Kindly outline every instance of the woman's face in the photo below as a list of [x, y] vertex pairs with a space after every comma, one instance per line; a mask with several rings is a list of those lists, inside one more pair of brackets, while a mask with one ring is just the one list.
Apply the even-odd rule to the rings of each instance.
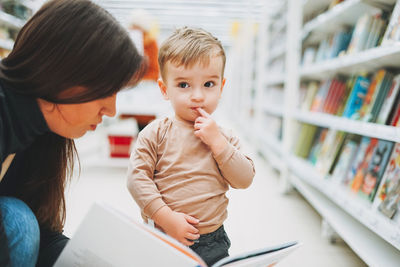
[[77, 138], [83, 136], [88, 131], [94, 131], [98, 124], [102, 123], [102, 117], [107, 116], [111, 117], [115, 115], [116, 111], [116, 93], [110, 97], [99, 99], [84, 103], [74, 104], [55, 104], [42, 99], [38, 99], [39, 106], [43, 114], [49, 128], [53, 132], [61, 136], [68, 138]]

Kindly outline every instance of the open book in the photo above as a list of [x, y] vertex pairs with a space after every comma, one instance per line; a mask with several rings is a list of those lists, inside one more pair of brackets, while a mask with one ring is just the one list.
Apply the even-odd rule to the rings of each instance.
[[[148, 267], [157, 266], [192, 267], [208, 267], [195, 252], [162, 232], [130, 218], [118, 211], [110, 207], [96, 203], [91, 208], [61, 254], [54, 266], [59, 267], [81, 266], [90, 267], [105, 267], [144, 266]], [[277, 246], [262, 249], [225, 258], [214, 264], [212, 267], [225, 266], [271, 266], [279, 261], [299, 246], [297, 241]]]

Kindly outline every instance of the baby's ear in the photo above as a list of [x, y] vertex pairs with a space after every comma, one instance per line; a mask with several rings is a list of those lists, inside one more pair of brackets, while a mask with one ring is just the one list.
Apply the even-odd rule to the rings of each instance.
[[157, 82], [159, 87], [164, 99], [167, 100], [169, 100], [167, 92], [167, 88], [162, 79], [158, 79]]

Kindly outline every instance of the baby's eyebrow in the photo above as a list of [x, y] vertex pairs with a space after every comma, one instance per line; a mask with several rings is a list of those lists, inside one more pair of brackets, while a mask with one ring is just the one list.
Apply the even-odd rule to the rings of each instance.
[[218, 79], [221, 77], [218, 75], [212, 75], [207, 77], [208, 78], [213, 78]]

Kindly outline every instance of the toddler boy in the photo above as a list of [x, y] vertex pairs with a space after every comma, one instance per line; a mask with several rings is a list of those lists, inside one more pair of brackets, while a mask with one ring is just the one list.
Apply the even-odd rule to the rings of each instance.
[[130, 159], [127, 185], [130, 192], [141, 209], [145, 221], [153, 220], [158, 228], [194, 250], [209, 266], [228, 255], [230, 241], [225, 232], [223, 223], [227, 217], [228, 200], [225, 194], [230, 186], [234, 188], [247, 188], [252, 182], [255, 172], [253, 161], [241, 152], [238, 138], [228, 131], [218, 126], [211, 116], [217, 107], [225, 82], [224, 74], [225, 60], [225, 53], [220, 42], [209, 33], [201, 29], [184, 27], [175, 31], [162, 45], [159, 52], [159, 61], [161, 76], [158, 82], [163, 97], [171, 102], [176, 116], [170, 118], [158, 119], [152, 122], [140, 132]]

